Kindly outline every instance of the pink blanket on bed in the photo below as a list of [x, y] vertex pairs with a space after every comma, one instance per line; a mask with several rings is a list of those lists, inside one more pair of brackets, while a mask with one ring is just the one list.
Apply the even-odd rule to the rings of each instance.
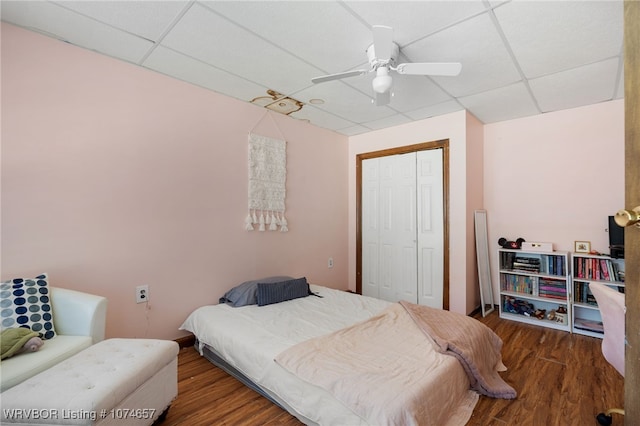
[[[465, 355], [469, 372], [477, 371], [490, 379], [473, 379], [474, 383], [487, 383], [491, 393], [508, 395], [490, 372], [502, 366], [500, 351], [501, 340], [490, 337], [492, 331], [472, 318], [467, 320], [479, 323], [482, 327], [470, 326], [458, 318], [437, 319], [448, 336], [450, 327], [462, 326], [465, 334], [478, 343], [462, 344], [457, 336], [451, 341], [443, 340], [442, 335], [432, 339], [424, 333], [424, 327], [413, 322], [415, 317], [420, 322], [428, 321], [427, 315], [420, 315], [420, 309], [395, 303], [376, 316], [336, 332], [297, 344], [279, 354], [274, 360], [287, 370], [304, 380], [326, 390], [370, 424], [435, 425], [459, 425], [468, 422], [479, 395], [470, 389], [470, 378], [458, 360], [440, 346], [446, 342], [447, 348], [464, 346], [487, 353]], [[444, 312], [443, 318], [450, 317], [446, 311], [434, 310], [436, 314]], [[433, 328], [441, 327], [432, 323]]]
[[459, 360], [468, 376], [473, 389], [484, 395], [496, 398], [513, 399], [517, 396], [516, 391], [501, 378], [497, 371], [507, 370], [502, 363], [501, 350], [503, 342], [492, 330], [473, 318], [460, 314], [448, 311], [435, 309], [402, 301], [400, 303], [406, 310], [421, 330], [433, 339], [441, 352], [455, 357]]

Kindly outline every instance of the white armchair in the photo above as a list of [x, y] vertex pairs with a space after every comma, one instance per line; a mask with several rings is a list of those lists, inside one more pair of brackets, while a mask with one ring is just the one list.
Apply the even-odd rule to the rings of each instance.
[[93, 345], [94, 344], [105, 339], [106, 317], [107, 299], [103, 297], [67, 289], [52, 287], [51, 292], [52, 309], [54, 313], [54, 326], [58, 334], [70, 336], [91, 336]]
[[105, 335], [107, 301], [104, 297], [57, 287], [50, 287], [53, 320], [56, 333], [55, 337], [46, 341], [38, 352], [22, 354], [3, 360], [0, 364], [0, 392], [5, 390], [47, 369], [65, 359], [104, 339]]

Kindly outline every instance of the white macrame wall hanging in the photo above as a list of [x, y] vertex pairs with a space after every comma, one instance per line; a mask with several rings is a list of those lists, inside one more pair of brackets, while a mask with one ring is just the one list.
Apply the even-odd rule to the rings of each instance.
[[286, 177], [286, 141], [250, 133], [248, 140], [249, 181], [248, 186], [248, 214], [245, 220], [246, 230], [252, 231], [256, 225], [259, 231], [271, 230], [284, 232], [288, 232], [288, 224], [285, 215]]

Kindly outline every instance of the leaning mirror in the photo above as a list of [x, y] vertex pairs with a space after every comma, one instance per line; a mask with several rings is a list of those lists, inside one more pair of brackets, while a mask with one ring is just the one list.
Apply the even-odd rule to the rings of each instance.
[[477, 264], [481, 304], [483, 317], [487, 315], [494, 310], [493, 290], [492, 288], [489, 258], [489, 252], [487, 230], [486, 210], [476, 210], [474, 219], [475, 223], [476, 250], [477, 256]]

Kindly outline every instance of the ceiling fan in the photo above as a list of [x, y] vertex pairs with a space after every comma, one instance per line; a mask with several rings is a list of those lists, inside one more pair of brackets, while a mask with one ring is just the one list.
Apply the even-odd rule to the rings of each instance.
[[399, 47], [393, 40], [393, 29], [387, 26], [377, 25], [372, 27], [373, 33], [373, 43], [366, 50], [370, 66], [369, 70], [355, 70], [312, 78], [314, 84], [361, 75], [373, 72], [377, 73], [372, 82], [373, 90], [376, 94], [375, 103], [379, 106], [389, 104], [391, 95], [392, 79], [389, 71], [394, 71], [399, 74], [414, 75], [457, 76], [461, 70], [461, 63], [402, 63], [396, 66], [399, 51]]

